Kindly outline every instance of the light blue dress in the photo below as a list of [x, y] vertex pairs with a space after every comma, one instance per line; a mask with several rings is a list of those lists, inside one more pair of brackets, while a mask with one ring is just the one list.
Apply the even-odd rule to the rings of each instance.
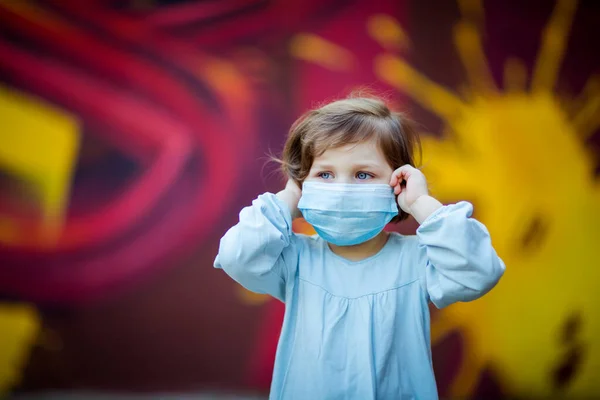
[[416, 237], [393, 233], [379, 253], [360, 261], [350, 261], [334, 254], [322, 239], [293, 233], [290, 212], [286, 204], [269, 192], [260, 196], [240, 212], [240, 222], [230, 229], [221, 240], [215, 265], [252, 292], [269, 294], [286, 303], [285, 315], [277, 352], [269, 399], [302, 400], [335, 399], [413, 399], [432, 400], [438, 397], [431, 359], [429, 301], [441, 308], [458, 301], [470, 301], [478, 298], [490, 290], [502, 276], [506, 267], [493, 249], [487, 229], [471, 217], [473, 206], [466, 202], [445, 206], [435, 212], [418, 228]]

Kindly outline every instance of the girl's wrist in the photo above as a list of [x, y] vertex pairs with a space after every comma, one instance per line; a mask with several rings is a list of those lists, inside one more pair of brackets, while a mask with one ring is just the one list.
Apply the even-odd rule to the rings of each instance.
[[444, 205], [436, 199], [431, 196], [427, 194], [418, 197], [412, 204], [409, 212], [418, 223], [421, 224], [434, 212]]
[[286, 204], [290, 213], [292, 220], [301, 216], [297, 206], [299, 199], [296, 194], [291, 191], [287, 189], [283, 189], [275, 195]]

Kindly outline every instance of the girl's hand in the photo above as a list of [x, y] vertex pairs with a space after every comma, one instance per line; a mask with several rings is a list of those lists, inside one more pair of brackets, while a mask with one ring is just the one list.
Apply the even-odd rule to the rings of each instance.
[[411, 208], [419, 197], [428, 195], [428, 187], [426, 179], [424, 175], [421, 171], [410, 165], [404, 165], [393, 172], [390, 182], [390, 186], [394, 187], [394, 192], [397, 196], [397, 201], [400, 208], [407, 213], [412, 214]]
[[287, 204], [293, 220], [294, 219], [302, 216], [300, 212], [297, 207], [299, 201], [302, 194], [301, 189], [295, 181], [289, 178], [284, 189], [276, 194], [276, 196]]
[[390, 182], [390, 186], [394, 187], [394, 192], [397, 196], [397, 201], [399, 206], [403, 211], [412, 215], [419, 224], [423, 222], [435, 211], [444, 205], [429, 195], [427, 182], [423, 173], [419, 170], [409, 165], [404, 165], [393, 172]]

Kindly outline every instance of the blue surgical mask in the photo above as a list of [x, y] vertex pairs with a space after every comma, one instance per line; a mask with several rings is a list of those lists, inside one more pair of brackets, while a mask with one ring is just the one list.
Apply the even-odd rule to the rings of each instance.
[[363, 243], [377, 236], [398, 212], [395, 196], [391, 187], [385, 184], [347, 184], [316, 182], [304, 182], [301, 197], [297, 206], [307, 222], [312, 225], [320, 237], [326, 241], [339, 246], [348, 246]]

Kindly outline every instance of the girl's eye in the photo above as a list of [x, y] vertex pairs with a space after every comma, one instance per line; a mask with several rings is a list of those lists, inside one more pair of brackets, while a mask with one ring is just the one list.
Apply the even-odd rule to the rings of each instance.
[[373, 177], [371, 174], [364, 172], [358, 172], [356, 176], [356, 178], [360, 180], [364, 180], [369, 179]]
[[327, 172], [321, 172], [317, 175], [321, 178], [324, 179], [331, 179], [332, 177], [331, 173]]

